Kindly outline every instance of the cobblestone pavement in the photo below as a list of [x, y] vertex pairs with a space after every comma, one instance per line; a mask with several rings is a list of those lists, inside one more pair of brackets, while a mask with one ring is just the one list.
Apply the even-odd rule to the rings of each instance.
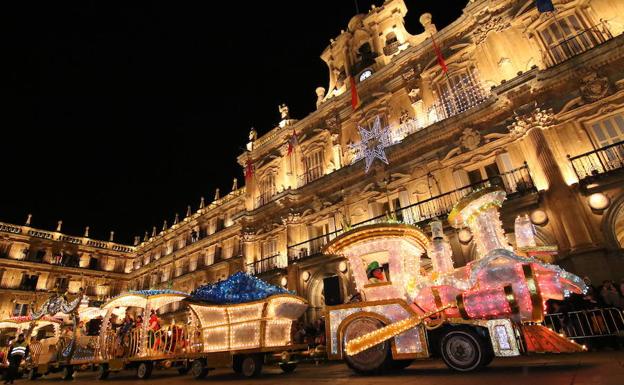
[[[265, 367], [259, 378], [251, 379], [244, 378], [226, 369], [220, 369], [212, 372], [203, 380], [195, 380], [188, 376], [180, 376], [173, 370], [154, 371], [152, 377], [146, 381], [136, 380], [133, 370], [115, 373], [106, 381], [116, 385], [127, 384], [155, 384], [170, 385], [182, 383], [267, 384], [281, 383], [298, 385], [311, 384], [351, 385], [362, 384], [384, 384], [403, 385], [409, 383], [421, 385], [463, 385], [467, 384], [484, 385], [571, 385], [624, 385], [624, 351], [605, 351], [570, 355], [542, 355], [505, 359], [497, 359], [487, 368], [481, 371], [472, 373], [453, 373], [439, 360], [418, 361], [405, 370], [371, 377], [359, 376], [353, 373], [343, 363], [301, 364], [294, 373], [284, 374], [279, 368]], [[75, 375], [72, 385], [95, 383], [93, 372], [82, 372]], [[41, 383], [64, 383], [58, 374], [52, 374], [45, 378], [37, 379]], [[27, 380], [17, 381], [26, 385]]]

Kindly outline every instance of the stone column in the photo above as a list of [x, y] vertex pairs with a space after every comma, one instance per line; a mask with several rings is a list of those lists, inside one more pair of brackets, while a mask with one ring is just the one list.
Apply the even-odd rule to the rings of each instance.
[[572, 253], [586, 249], [593, 245], [588, 223], [577, 196], [571, 187], [567, 185], [548, 141], [545, 136], [543, 131], [551, 128], [556, 124], [552, 110], [546, 110], [537, 108], [527, 114], [516, 117], [514, 122], [509, 126], [511, 134], [517, 137], [524, 154], [536, 186], [544, 198], [544, 207], [552, 224], [559, 247], [563, 254]]

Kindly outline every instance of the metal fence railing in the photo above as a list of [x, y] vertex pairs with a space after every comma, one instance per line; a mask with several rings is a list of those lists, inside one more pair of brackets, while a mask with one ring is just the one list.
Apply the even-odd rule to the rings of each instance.
[[579, 339], [614, 336], [624, 336], [624, 316], [622, 310], [615, 308], [601, 308], [597, 309], [574, 311], [563, 313], [553, 313], [545, 315], [544, 325], [563, 335], [571, 339]]

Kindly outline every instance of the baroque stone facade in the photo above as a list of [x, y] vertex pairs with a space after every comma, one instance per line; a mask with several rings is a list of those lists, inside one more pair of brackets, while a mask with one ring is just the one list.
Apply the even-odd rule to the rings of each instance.
[[[329, 86], [316, 88], [317, 110], [298, 120], [290, 116], [287, 105], [279, 105], [280, 123], [264, 135], [250, 134], [247, 150], [236, 159], [249, 176], [243, 188], [235, 182], [232, 191], [193, 212], [130, 247], [71, 236], [0, 223], [2, 289], [11, 293], [0, 306], [2, 313], [24, 310], [17, 303], [26, 304], [35, 299], [33, 291], [60, 286], [74, 291], [82, 286], [93, 299], [103, 299], [122, 290], [170, 286], [189, 291], [204, 283], [215, 282], [241, 269], [293, 290], [310, 300], [309, 321], [319, 316], [326, 301], [346, 301], [354, 292], [349, 269], [342, 257], [322, 255], [324, 244], [349, 228], [382, 221], [399, 221], [425, 227], [433, 217], [445, 218], [454, 203], [470, 191], [495, 184], [508, 191], [501, 218], [508, 234], [513, 235], [513, 222], [518, 215], [529, 214], [535, 225], [539, 244], [559, 246], [555, 262], [576, 273], [596, 280], [624, 278], [624, 190], [621, 186], [624, 178], [624, 4], [616, 0], [578, 0], [554, 1], [558, 17], [538, 13], [532, 0], [476, 0], [468, 2], [460, 19], [438, 31], [430, 15], [421, 15], [420, 34], [409, 34], [403, 22], [407, 9], [403, 0], [386, 0], [383, 4], [352, 18], [343, 32], [332, 41], [320, 57], [328, 64]], [[446, 231], [454, 252], [456, 267], [473, 260], [476, 251], [466, 231], [455, 231], [447, 224]], [[78, 267], [59, 266], [53, 256], [60, 250], [77, 257]], [[384, 139], [367, 135], [366, 146], [360, 145], [362, 128], [370, 131], [378, 120]], [[367, 172], [364, 159], [370, 150], [381, 151], [387, 164], [375, 155]], [[351, 86], [355, 83], [361, 103], [354, 109], [351, 104]], [[445, 59], [446, 74], [435, 55], [432, 36]]]

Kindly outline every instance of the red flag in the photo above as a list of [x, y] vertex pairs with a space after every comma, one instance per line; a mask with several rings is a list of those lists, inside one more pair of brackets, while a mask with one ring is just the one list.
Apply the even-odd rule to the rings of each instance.
[[357, 91], [355, 78], [352, 76], [350, 76], [351, 97], [351, 101], [352, 107], [355, 111], [360, 102], [359, 96]]
[[249, 156], [246, 162], [245, 173], [245, 178], [246, 180], [250, 180], [253, 176], [254, 170], [253, 163], [250, 158]]
[[287, 155], [290, 156], [294, 150], [298, 143], [298, 140], [296, 131], [293, 127], [293, 133], [291, 137], [288, 142], [288, 148]]
[[445, 74], [447, 73], [448, 69], [441, 51], [437, 44], [436, 44], [435, 40], [432, 35], [431, 37], [434, 50], [437, 57], [438, 64], [439, 64]]

